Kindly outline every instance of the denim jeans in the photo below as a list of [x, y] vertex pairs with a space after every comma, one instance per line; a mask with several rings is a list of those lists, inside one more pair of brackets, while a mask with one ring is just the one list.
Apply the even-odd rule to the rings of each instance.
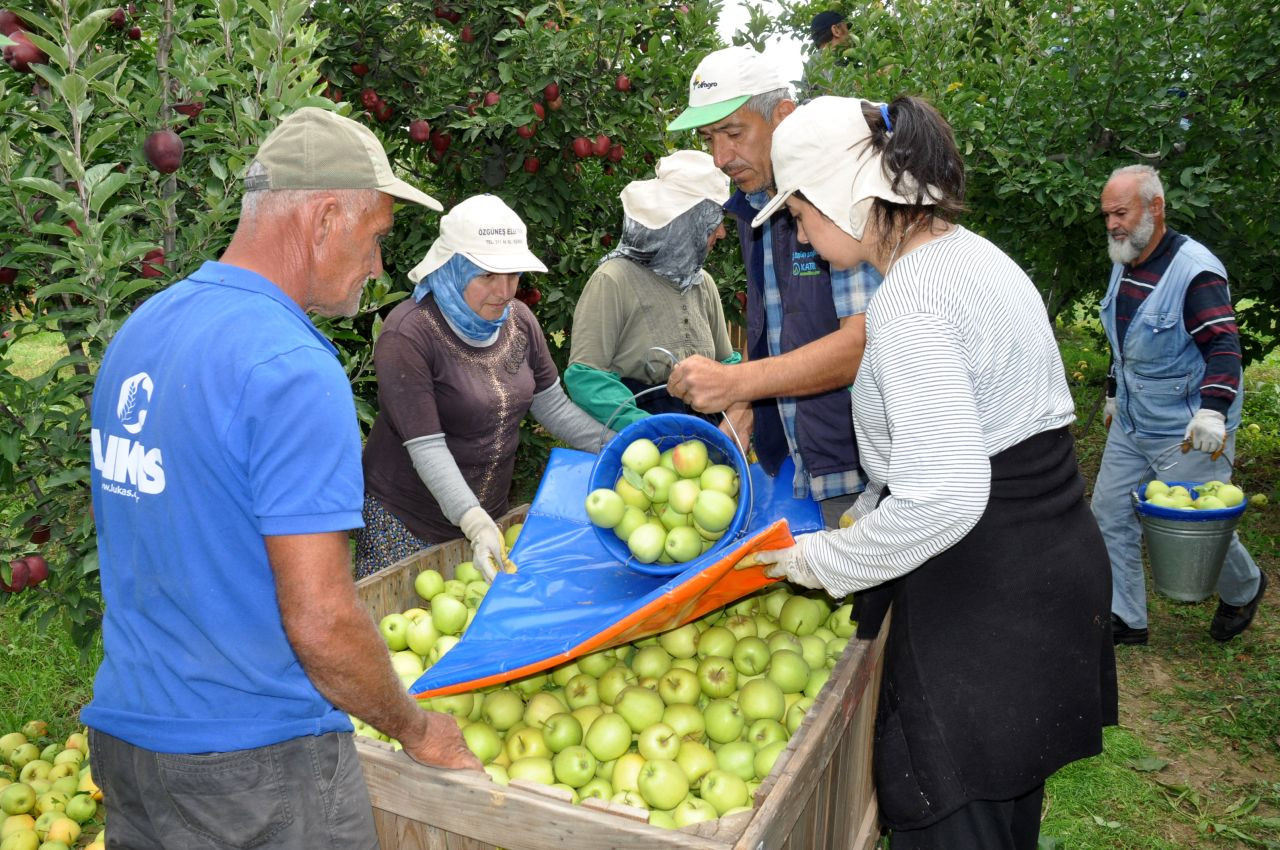
[[[1184, 454], [1179, 449], [1163, 454], [1181, 441], [1179, 437], [1140, 437], [1125, 432], [1117, 421], [1110, 429], [1092, 496], [1091, 507], [1104, 538], [1110, 559], [1113, 582], [1111, 611], [1132, 628], [1146, 628], [1148, 623], [1146, 597], [1141, 551], [1141, 527], [1129, 494], [1132, 489], [1151, 480], [1202, 482], [1212, 480], [1229, 481], [1234, 453], [1234, 434], [1228, 436], [1223, 455], [1215, 462], [1208, 453], [1192, 450]], [[1230, 605], [1242, 605], [1250, 601], [1258, 591], [1260, 570], [1234, 533], [1217, 587], [1220, 599]]]
[[152, 752], [91, 728], [90, 742], [95, 780], [102, 789], [110, 827], [107, 832], [110, 850], [222, 850], [226, 848], [271, 848], [275, 850], [378, 850], [369, 796], [350, 732], [297, 738], [261, 748], [221, 753], [177, 754]]

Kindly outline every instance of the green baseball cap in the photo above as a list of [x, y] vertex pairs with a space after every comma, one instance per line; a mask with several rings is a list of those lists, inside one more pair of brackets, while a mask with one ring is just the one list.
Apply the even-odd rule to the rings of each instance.
[[284, 118], [262, 143], [254, 159], [265, 172], [244, 179], [246, 191], [267, 189], [274, 190], [373, 189], [403, 200], [422, 205], [438, 212], [444, 209], [437, 200], [395, 176], [381, 142], [368, 128], [358, 122], [328, 110], [305, 106]]
[[752, 96], [788, 87], [776, 64], [746, 45], [727, 48], [710, 53], [699, 63], [690, 81], [688, 107], [666, 128], [672, 132], [705, 126], [725, 119], [749, 100]]

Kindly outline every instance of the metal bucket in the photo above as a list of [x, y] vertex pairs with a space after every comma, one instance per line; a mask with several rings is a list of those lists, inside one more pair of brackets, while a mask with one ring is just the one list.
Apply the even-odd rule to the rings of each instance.
[[[1182, 602], [1200, 602], [1214, 593], [1234, 531], [1248, 502], [1230, 508], [1204, 511], [1165, 508], [1147, 503], [1135, 489], [1131, 495], [1143, 529], [1154, 589], [1165, 596]], [[1191, 490], [1196, 484], [1184, 482], [1166, 482], [1172, 485], [1181, 484]]]

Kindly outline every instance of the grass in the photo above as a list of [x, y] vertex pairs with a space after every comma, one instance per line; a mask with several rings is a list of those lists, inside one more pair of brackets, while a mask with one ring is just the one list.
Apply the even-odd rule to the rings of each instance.
[[[1258, 423], [1260, 431], [1240, 430], [1234, 479], [1250, 493], [1267, 493], [1272, 504], [1248, 510], [1239, 532], [1247, 547], [1272, 580], [1272, 591], [1249, 632], [1224, 645], [1206, 636], [1216, 599], [1189, 605], [1150, 595], [1151, 644], [1144, 647], [1121, 647], [1116, 654], [1121, 691], [1121, 725], [1105, 731], [1103, 754], [1065, 767], [1047, 782], [1041, 850], [1202, 850], [1206, 848], [1258, 848], [1280, 850], [1280, 603], [1280, 390], [1279, 350], [1246, 370], [1245, 424]], [[37, 717], [48, 721], [55, 738], [74, 730], [79, 708], [88, 700], [101, 646], [81, 655], [57, 627], [48, 631], [18, 619], [16, 604], [0, 605], [0, 733]], [[1097, 470], [1105, 440], [1099, 401], [1109, 357], [1096, 331], [1086, 321], [1063, 332], [1061, 346], [1080, 414], [1076, 432], [1082, 472], [1090, 482]], [[34, 375], [61, 356], [56, 335], [39, 335], [16, 348], [14, 372]]]

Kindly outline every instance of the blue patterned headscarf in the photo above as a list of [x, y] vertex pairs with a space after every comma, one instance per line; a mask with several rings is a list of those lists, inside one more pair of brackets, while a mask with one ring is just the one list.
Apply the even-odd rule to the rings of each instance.
[[460, 253], [454, 253], [445, 264], [431, 272], [418, 283], [413, 292], [414, 300], [420, 302], [429, 292], [434, 294], [437, 304], [453, 326], [469, 339], [475, 341], [483, 341], [492, 338], [508, 317], [511, 307], [507, 307], [500, 318], [495, 320], [485, 320], [468, 306], [463, 296], [465, 289], [473, 279], [489, 273]]

